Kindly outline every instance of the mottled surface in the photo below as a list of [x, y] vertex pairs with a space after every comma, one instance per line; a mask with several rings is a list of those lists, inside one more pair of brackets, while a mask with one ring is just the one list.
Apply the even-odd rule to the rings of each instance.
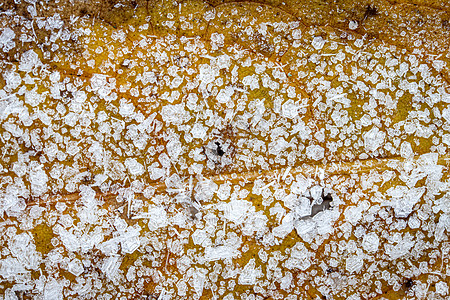
[[79, 1], [55, 3], [7, 1], [0, 6], [0, 242], [0, 299], [435, 299], [448, 299], [448, 268], [450, 213], [448, 168], [450, 137], [450, 93], [448, 81], [450, 8], [445, 1], [348, 1], [256, 2]]

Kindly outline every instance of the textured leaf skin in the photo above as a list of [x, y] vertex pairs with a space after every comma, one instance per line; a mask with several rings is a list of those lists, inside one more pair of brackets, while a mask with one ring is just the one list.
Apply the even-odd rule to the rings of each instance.
[[[445, 299], [448, 295], [448, 166], [449, 128], [448, 42], [448, 3], [436, 1], [360, 2], [349, 1], [221, 2], [98, 1], [52, 4], [7, 1], [1, 5], [0, 28], [0, 116], [1, 150], [0, 197], [1, 227], [0, 288], [5, 297], [91, 299], [96, 297], [199, 299], [235, 297], [249, 299], [384, 299]], [[301, 209], [310, 205], [310, 215]]]

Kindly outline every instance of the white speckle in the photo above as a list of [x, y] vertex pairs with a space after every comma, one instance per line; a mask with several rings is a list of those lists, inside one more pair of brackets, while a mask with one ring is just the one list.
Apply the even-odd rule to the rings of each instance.
[[15, 42], [12, 40], [15, 38], [15, 34], [14, 31], [9, 28], [5, 28], [0, 36], [0, 47], [1, 49], [2, 47], [4, 52], [8, 52], [15, 47]]
[[407, 236], [399, 240], [396, 245], [389, 244], [385, 244], [385, 251], [390, 257], [393, 260], [397, 259], [403, 256], [408, 254], [410, 250], [414, 245], [415, 242], [413, 241], [411, 236], [407, 233]]
[[404, 158], [412, 158], [414, 155], [412, 148], [410, 143], [405, 141], [405, 142], [402, 143], [400, 149], [400, 155]]
[[55, 231], [59, 233], [62, 242], [65, 248], [69, 251], [74, 252], [80, 249], [81, 245], [78, 237], [62, 228], [61, 226], [57, 226], [55, 230]]
[[42, 261], [40, 258], [40, 254], [35, 250], [35, 246], [33, 242], [31, 237], [26, 233], [21, 233], [8, 242], [8, 247], [13, 255], [18, 258], [19, 262], [20, 262], [29, 269], [37, 270]]
[[353, 20], [349, 22], [349, 28], [350, 30], [354, 30], [358, 28], [358, 23], [357, 21], [353, 21]]
[[416, 229], [420, 227], [421, 223], [421, 221], [417, 218], [418, 217], [414, 215], [410, 217], [408, 221], [408, 226], [412, 229]]
[[323, 158], [324, 158], [324, 150], [321, 146], [317, 145], [311, 145], [306, 148], [306, 154], [308, 158], [315, 160], [319, 160]]
[[246, 216], [248, 211], [252, 205], [249, 201], [241, 200], [233, 200], [228, 203], [220, 205], [223, 207], [224, 213], [224, 217], [228, 220], [233, 222], [237, 224], [242, 224]]
[[298, 116], [298, 107], [294, 102], [293, 100], [287, 100], [282, 106], [282, 113], [283, 117], [292, 119]]
[[168, 155], [170, 156], [172, 160], [176, 161], [183, 150], [182, 149], [182, 145], [179, 140], [180, 139], [172, 139], [167, 143], [166, 147]]
[[220, 91], [216, 97], [217, 101], [220, 103], [226, 103], [231, 101], [231, 98], [234, 93], [234, 91], [233, 87], [229, 86], [228, 86], [221, 90]]
[[50, 281], [45, 284], [45, 286], [43, 294], [43, 299], [46, 300], [58, 300], [63, 299], [63, 297], [62, 292], [63, 288], [60, 283], [56, 280], [54, 279], [50, 279]]
[[201, 268], [197, 268], [192, 276], [192, 277], [190, 282], [192, 287], [193, 287], [197, 295], [201, 295], [203, 291], [205, 281], [206, 277], [206, 270]]
[[273, 235], [282, 238], [284, 238], [290, 233], [294, 230], [294, 213], [288, 213], [283, 219], [281, 225], [278, 226], [273, 229]]
[[60, 79], [60, 75], [59, 71], [53, 71], [49, 76], [50, 81], [53, 83], [55, 83], [59, 81]]
[[209, 21], [214, 19], [216, 14], [215, 15], [215, 10], [213, 9], [209, 9], [211, 10], [206, 11], [203, 16], [206, 21]]
[[351, 273], [359, 272], [363, 266], [363, 259], [358, 255], [354, 255], [349, 257], [346, 259], [346, 270]]
[[253, 74], [254, 75], [249, 75], [244, 77], [242, 81], [242, 82], [245, 86], [249, 86], [251, 90], [258, 89], [259, 87], [259, 83], [257, 75]]
[[262, 276], [262, 272], [258, 269], [255, 269], [256, 266], [254, 257], [245, 265], [239, 277], [238, 282], [239, 284], [244, 285], [254, 285], [259, 277]]
[[230, 195], [231, 189], [231, 185], [228, 183], [223, 183], [225, 184], [221, 184], [216, 193], [218, 198], [223, 201], [224, 200], [228, 199]]
[[365, 149], [368, 151], [374, 151], [376, 150], [383, 145], [385, 138], [385, 133], [380, 131], [377, 127], [373, 127], [371, 130], [364, 134], [364, 137], [363, 135]]
[[318, 37], [314, 37], [312, 42], [312, 46], [317, 50], [318, 50], [322, 49], [325, 43], [325, 40], [320, 36], [316, 36]]
[[292, 31], [292, 35], [293, 39], [300, 39], [302, 35], [302, 33], [300, 29], [296, 29]]
[[27, 273], [27, 271], [22, 263], [19, 262], [18, 259], [11, 257], [7, 257], [1, 260], [0, 261], [0, 271], [2, 275], [3, 278], [13, 278], [17, 276], [22, 276]]
[[200, 80], [203, 84], [207, 84], [212, 83], [219, 74], [219, 70], [215, 68], [213, 68], [209, 65], [208, 64], [207, 64], [200, 65], [199, 81]]
[[116, 255], [106, 257], [101, 267], [101, 271], [105, 274], [108, 279], [112, 280], [116, 279], [115, 278], [118, 274], [119, 268], [121, 264], [120, 256]]
[[184, 122], [188, 121], [190, 119], [190, 115], [188, 113], [185, 109], [185, 105], [183, 104], [176, 104], [174, 105], [167, 105], [163, 107], [162, 108], [160, 113], [163, 118], [164, 121], [175, 125], [180, 125]]
[[372, 232], [365, 235], [363, 239], [362, 244], [363, 249], [369, 252], [375, 252], [378, 250], [379, 244], [379, 238], [376, 233]]
[[350, 206], [344, 211], [344, 215], [347, 221], [348, 221], [352, 224], [355, 224], [361, 219], [362, 215], [362, 207], [360, 206]]
[[312, 264], [311, 260], [312, 254], [305, 246], [302, 242], [297, 242], [294, 247], [291, 248], [291, 251], [290, 256], [287, 260], [285, 264], [285, 267], [289, 269], [299, 269], [303, 271], [307, 270], [311, 265]]
[[143, 165], [138, 162], [137, 161], [136, 159], [132, 158], [127, 158], [125, 161], [125, 165], [128, 169], [131, 175], [132, 175], [136, 176], [141, 175], [144, 173], [144, 169]]
[[229, 258], [232, 258], [238, 255], [239, 255], [239, 251], [236, 249], [230, 246], [226, 245], [221, 245], [223, 246], [215, 246], [217, 247], [208, 246], [205, 251], [205, 259], [208, 261], [212, 261], [221, 260]]
[[76, 259], [74, 259], [68, 263], [68, 271], [74, 275], [77, 276], [81, 275], [83, 273], [84, 269], [83, 265], [82, 265], [80, 260], [75, 258]]
[[216, 33], [212, 33], [211, 36], [211, 45], [213, 50], [217, 50], [219, 48], [224, 46], [224, 35], [222, 34]]
[[396, 186], [392, 187], [386, 191], [386, 194], [392, 198], [388, 203], [394, 210], [396, 217], [402, 218], [406, 218], [412, 213], [414, 205], [419, 202], [426, 189], [425, 187], [413, 188], [409, 188], [406, 186]]
[[19, 66], [19, 71], [29, 72], [33, 70], [33, 68], [41, 63], [38, 54], [32, 50], [30, 50], [22, 54]]
[[47, 175], [43, 169], [43, 165], [35, 163], [31, 163], [31, 167], [29, 175], [29, 180], [31, 184], [31, 188], [32, 192], [33, 195], [38, 197], [44, 194], [48, 189], [47, 183], [48, 179]]
[[149, 167], [150, 178], [153, 180], [159, 179], [165, 175], [165, 169], [161, 168], [153, 167]]
[[21, 76], [19, 74], [15, 72], [10, 71], [5, 73], [3, 76], [3, 77], [6, 82], [6, 88], [10, 89], [8, 90], [13, 90], [15, 89], [21, 84], [22, 80]]
[[148, 226], [149, 230], [153, 231], [159, 228], [167, 226], [168, 222], [167, 214], [164, 208], [163, 207], [155, 206], [154, 205], [149, 208], [147, 213], [146, 214], [146, 218], [150, 219], [149, 220]]
[[124, 253], [132, 253], [136, 250], [137, 250], [140, 245], [139, 232], [140, 231], [133, 227], [128, 227], [121, 235], [120, 240], [121, 238], [121, 248]]
[[348, 123], [349, 119], [348, 114], [346, 110], [336, 110], [332, 113], [331, 117], [332, 119], [335, 123], [337, 127], [341, 127]]
[[224, 54], [217, 57], [215, 63], [219, 69], [226, 69], [230, 68], [231, 62], [231, 60], [229, 56], [225, 54]]
[[134, 105], [128, 101], [124, 99], [121, 99], [120, 101], [119, 114], [124, 117], [131, 117], [134, 111]]
[[442, 112], [442, 117], [448, 122], [450, 122], [450, 110], [449, 108], [445, 108]]
[[91, 83], [92, 90], [96, 92], [99, 97], [104, 98], [108, 96], [111, 92], [114, 87], [115, 89], [115, 82], [109, 83], [107, 79], [109, 78], [105, 75], [101, 74], [93, 74], [90, 81]]
[[151, 71], [150, 71], [142, 73], [144, 74], [140, 78], [141, 82], [145, 85], [147, 85], [149, 83], [155, 83], [157, 81], [157, 77], [155, 73]]
[[191, 133], [194, 138], [196, 138], [204, 140], [207, 134], [206, 128], [201, 124], [199, 123], [195, 123], [191, 130]]
[[444, 296], [445, 295], [447, 295], [448, 291], [448, 286], [446, 282], [441, 281], [436, 283], [435, 288], [437, 293]]

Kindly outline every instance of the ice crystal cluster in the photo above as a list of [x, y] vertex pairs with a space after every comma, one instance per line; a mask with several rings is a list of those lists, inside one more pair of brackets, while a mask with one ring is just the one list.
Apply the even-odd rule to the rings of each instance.
[[[445, 299], [449, 297], [450, 182], [449, 177], [450, 118], [449, 53], [445, 45], [450, 28], [442, 13], [450, 7], [422, 7], [423, 19], [414, 19], [409, 13], [420, 11], [411, 0], [400, 8], [376, 2], [372, 6], [344, 0], [330, 15], [324, 7], [321, 15], [309, 0], [304, 3], [223, 3], [196, 1], [56, 1], [16, 0], [0, 4], [0, 290], [0, 299], [315, 299]], [[442, 40], [437, 33], [428, 28], [440, 28]]]

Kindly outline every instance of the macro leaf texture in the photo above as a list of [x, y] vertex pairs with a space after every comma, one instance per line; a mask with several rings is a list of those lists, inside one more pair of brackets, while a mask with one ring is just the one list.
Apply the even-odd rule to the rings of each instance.
[[444, 0], [376, 1], [228, 1], [64, 0], [56, 1], [6, 0], [0, 7], [0, 299], [443, 299], [449, 299], [450, 203], [449, 189], [450, 105], [449, 71], [450, 5]]

